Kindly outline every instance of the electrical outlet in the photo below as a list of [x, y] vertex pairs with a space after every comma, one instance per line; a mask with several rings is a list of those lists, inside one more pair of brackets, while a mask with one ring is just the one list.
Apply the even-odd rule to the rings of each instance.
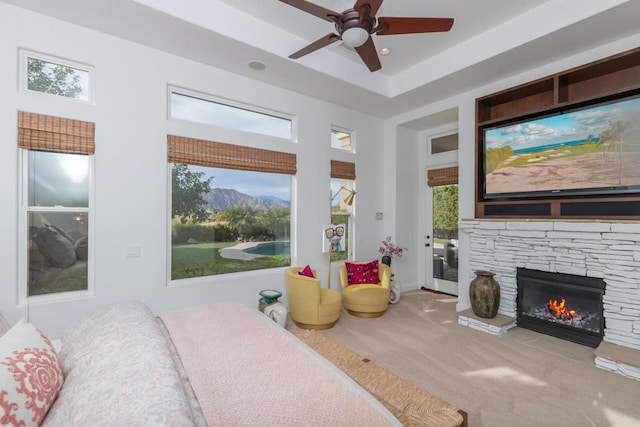
[[375, 215], [375, 219], [378, 220], [382, 220], [383, 218], [383, 212], [376, 212]]

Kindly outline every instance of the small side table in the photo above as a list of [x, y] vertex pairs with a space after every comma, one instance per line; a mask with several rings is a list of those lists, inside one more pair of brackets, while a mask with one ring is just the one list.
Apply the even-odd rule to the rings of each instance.
[[268, 289], [259, 292], [260, 297], [258, 307], [259, 310], [282, 327], [286, 327], [286, 323], [288, 311], [286, 307], [278, 300], [282, 295], [282, 293], [276, 290]]

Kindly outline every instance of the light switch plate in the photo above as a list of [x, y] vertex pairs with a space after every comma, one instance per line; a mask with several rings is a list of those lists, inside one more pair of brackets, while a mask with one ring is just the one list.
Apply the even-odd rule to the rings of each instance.
[[125, 257], [128, 258], [136, 258], [141, 256], [141, 250], [140, 246], [127, 246], [125, 249]]

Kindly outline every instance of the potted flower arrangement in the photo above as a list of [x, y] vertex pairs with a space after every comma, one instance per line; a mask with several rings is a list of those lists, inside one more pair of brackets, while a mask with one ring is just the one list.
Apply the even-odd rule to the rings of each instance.
[[401, 257], [405, 251], [409, 249], [395, 245], [391, 240], [391, 236], [388, 236], [382, 243], [378, 250], [382, 255], [382, 263], [390, 266], [392, 257]]

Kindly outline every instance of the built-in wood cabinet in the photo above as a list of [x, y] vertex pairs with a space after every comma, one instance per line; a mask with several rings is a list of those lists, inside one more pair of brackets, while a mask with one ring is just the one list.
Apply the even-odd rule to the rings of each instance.
[[476, 218], [502, 218], [506, 217], [529, 218], [608, 218], [640, 219], [640, 195], [627, 196], [581, 196], [562, 198], [537, 199], [483, 200], [483, 175], [482, 155], [484, 143], [483, 138], [484, 129], [513, 120], [527, 119], [546, 114], [551, 114], [568, 109], [577, 108], [626, 96], [640, 93], [640, 48], [631, 50], [483, 97], [476, 99]]

